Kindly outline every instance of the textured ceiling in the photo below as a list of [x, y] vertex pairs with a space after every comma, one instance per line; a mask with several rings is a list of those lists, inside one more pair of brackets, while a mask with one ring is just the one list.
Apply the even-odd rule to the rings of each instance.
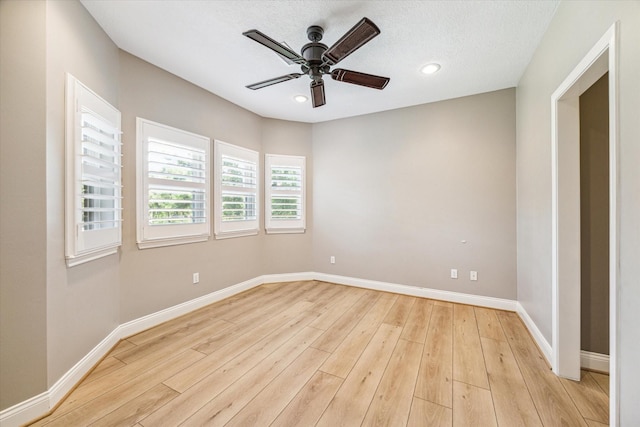
[[[426, 103], [516, 86], [556, 9], [558, 1], [404, 1], [400, 0], [380, 1], [209, 1], [181, 0], [148, 1], [80, 0], [117, 45], [122, 49], [251, 111], [265, 117], [307, 122], [318, 122]], [[322, 42], [330, 46], [365, 15], [381, 29], [381, 34], [341, 62], [337, 67], [390, 77], [390, 84], [381, 91], [335, 81], [325, 75], [326, 105], [313, 110], [310, 101], [300, 104], [292, 99], [297, 94], [309, 95], [309, 80], [306, 76], [256, 91], [246, 89], [244, 85], [299, 71], [298, 66], [288, 65], [273, 52], [242, 35], [244, 31], [255, 28], [298, 51], [307, 42], [306, 27], [318, 24], [326, 30]], [[428, 77], [420, 72], [421, 65], [437, 61], [443, 68], [436, 74]]]

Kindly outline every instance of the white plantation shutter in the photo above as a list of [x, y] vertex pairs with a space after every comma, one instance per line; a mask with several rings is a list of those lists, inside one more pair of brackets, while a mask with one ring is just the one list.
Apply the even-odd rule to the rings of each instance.
[[219, 141], [215, 141], [216, 173], [215, 195], [216, 211], [215, 234], [217, 238], [236, 237], [257, 234], [259, 227], [258, 223], [259, 217], [259, 197], [258, 152]]
[[66, 228], [65, 254], [67, 265], [72, 266], [104, 256], [115, 253], [121, 244], [122, 203], [121, 198], [121, 117], [120, 112], [72, 76], [67, 73], [66, 92], [66, 203], [67, 207], [65, 220]]
[[137, 237], [139, 248], [145, 248], [203, 241], [210, 235], [210, 216], [209, 212], [210, 196], [210, 139], [205, 137], [150, 121], [138, 117], [137, 122], [138, 174], [138, 229]]
[[306, 223], [305, 176], [305, 157], [265, 154], [265, 195], [266, 209], [265, 226], [267, 233], [301, 233], [305, 231]]

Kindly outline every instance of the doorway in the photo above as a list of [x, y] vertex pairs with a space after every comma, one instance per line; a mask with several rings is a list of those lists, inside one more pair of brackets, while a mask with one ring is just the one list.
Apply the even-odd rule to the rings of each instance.
[[607, 73], [609, 106], [608, 110], [609, 132], [608, 138], [609, 168], [608, 176], [609, 186], [609, 257], [608, 261], [609, 285], [609, 326], [610, 424], [618, 425], [618, 394], [619, 374], [617, 368], [617, 294], [618, 268], [618, 211], [617, 192], [618, 188], [617, 169], [618, 160], [617, 113], [617, 22], [604, 35], [580, 62], [552, 95], [552, 297], [552, 369], [556, 375], [575, 380], [580, 380], [581, 328], [581, 279], [580, 162], [580, 119], [579, 96]]

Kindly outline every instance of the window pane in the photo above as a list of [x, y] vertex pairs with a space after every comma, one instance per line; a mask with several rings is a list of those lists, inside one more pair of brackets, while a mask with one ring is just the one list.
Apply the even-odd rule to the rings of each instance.
[[200, 183], [205, 183], [206, 176], [205, 169], [205, 158], [206, 154], [204, 150], [184, 146], [150, 139], [148, 145], [148, 177], [153, 178]]
[[228, 186], [246, 188], [257, 188], [257, 167], [256, 163], [222, 155], [222, 186]]
[[233, 221], [239, 221], [256, 220], [257, 216], [256, 211], [256, 197], [253, 195], [248, 195], [240, 193], [232, 193], [226, 192], [222, 194], [222, 221], [226, 222]]
[[301, 187], [301, 181], [302, 169], [299, 167], [290, 167], [272, 166], [271, 171], [271, 187], [280, 190], [292, 190], [299, 191]]
[[149, 192], [149, 203], [148, 207], [149, 215], [149, 225], [186, 224], [206, 222], [206, 202], [204, 190], [193, 190], [187, 191], [158, 187], [150, 187]]
[[279, 196], [273, 196], [271, 199], [271, 215], [273, 220], [294, 219], [301, 219], [301, 196], [289, 196], [285, 197]]

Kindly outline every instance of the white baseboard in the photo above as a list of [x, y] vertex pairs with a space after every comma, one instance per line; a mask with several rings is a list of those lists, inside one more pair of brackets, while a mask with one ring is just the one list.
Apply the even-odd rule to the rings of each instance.
[[600, 372], [609, 374], [609, 362], [610, 356], [608, 355], [585, 351], [583, 350], [580, 355], [581, 367], [584, 368]]
[[314, 273], [316, 280], [376, 290], [401, 294], [458, 303], [498, 309], [512, 311], [516, 311], [517, 302], [512, 300], [476, 295], [413, 286], [363, 279], [320, 273]]
[[143, 331], [167, 321], [178, 317], [221, 300], [263, 284], [262, 279], [263, 275], [255, 278], [239, 283], [194, 299], [145, 316], [125, 323], [119, 326], [120, 334], [120, 338], [125, 338]]
[[[479, 306], [520, 312], [516, 301], [504, 299], [410, 286], [385, 282], [312, 272], [263, 275], [174, 306], [122, 324], [116, 328], [54, 384], [49, 390], [0, 412], [0, 427], [12, 427], [21, 425], [46, 414], [59, 403], [94, 366], [117, 344], [119, 340], [143, 331], [159, 324], [265, 283], [315, 280], [395, 293]], [[535, 328], [535, 324], [526, 315], [525, 323], [529, 329]]]
[[530, 332], [543, 354], [550, 366], [552, 366], [552, 348], [548, 341], [545, 338], [535, 323], [528, 314], [522, 305], [517, 301], [517, 307], [516, 311], [523, 321], [525, 325]]
[[0, 412], [0, 427], [8, 427], [19, 426], [44, 415], [51, 409], [49, 395], [49, 391], [45, 391], [45, 392], [19, 403]]

